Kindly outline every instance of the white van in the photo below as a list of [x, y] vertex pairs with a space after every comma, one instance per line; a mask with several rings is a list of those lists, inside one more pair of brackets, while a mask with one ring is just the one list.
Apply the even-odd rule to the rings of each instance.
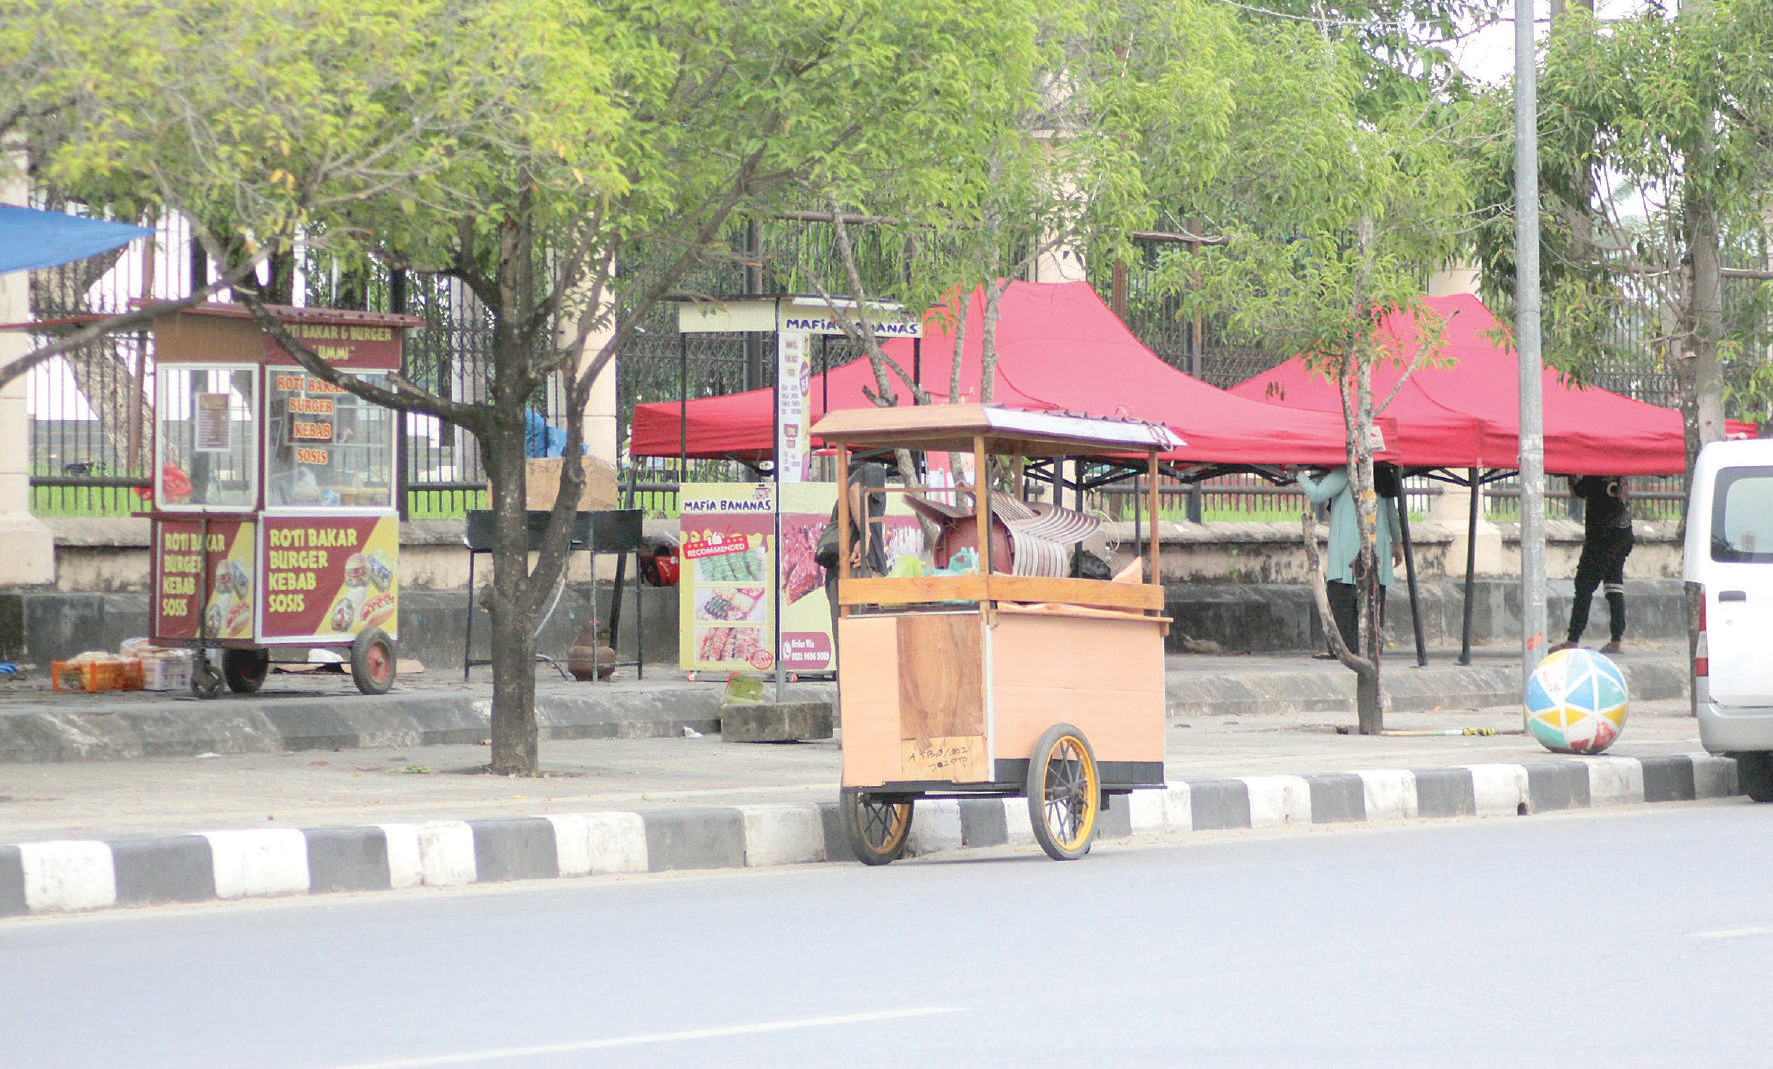
[[1741, 788], [1757, 802], [1773, 801], [1773, 439], [1716, 441], [1703, 447], [1696, 464], [1691, 485], [1684, 552], [1684, 572], [1692, 646], [1692, 700], [1706, 751], [1736, 757]]

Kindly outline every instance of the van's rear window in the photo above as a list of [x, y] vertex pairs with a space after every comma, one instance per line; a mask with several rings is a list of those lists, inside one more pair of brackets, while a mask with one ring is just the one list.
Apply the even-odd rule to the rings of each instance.
[[1773, 562], [1773, 467], [1740, 467], [1721, 470], [1718, 474], [1713, 503], [1711, 550], [1712, 560], [1722, 562]]

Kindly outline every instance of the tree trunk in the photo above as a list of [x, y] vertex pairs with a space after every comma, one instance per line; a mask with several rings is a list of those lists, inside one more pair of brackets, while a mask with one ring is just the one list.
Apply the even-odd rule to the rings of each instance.
[[[76, 352], [65, 354], [64, 358], [78, 390], [98, 419], [124, 469], [113, 474], [152, 475], [151, 440], [152, 409], [127, 351], [118, 344], [119, 336], [107, 336]], [[140, 335], [125, 335], [129, 339], [139, 340]]]
[[1687, 453], [1689, 472], [1700, 446], [1725, 437], [1722, 401], [1722, 377], [1718, 349], [1723, 330], [1719, 239], [1716, 215], [1709, 204], [1702, 204], [1695, 213], [1689, 248], [1692, 260], [1692, 281], [1689, 290], [1692, 332], [1694, 415]]
[[[1352, 403], [1345, 412], [1348, 435], [1349, 477], [1355, 503], [1360, 546], [1355, 570], [1358, 587], [1358, 626], [1364, 655], [1350, 664], [1357, 674], [1356, 699], [1358, 730], [1363, 735], [1377, 735], [1384, 729], [1380, 681], [1382, 653], [1378, 606], [1384, 590], [1378, 579], [1377, 535], [1378, 515], [1370, 434], [1374, 418], [1371, 376], [1375, 353], [1371, 327], [1356, 337], [1343, 362], [1349, 373], [1343, 388]], [[1372, 264], [1375, 224], [1370, 218], [1361, 218], [1357, 235], [1363, 252], [1350, 314], [1356, 324], [1368, 324], [1368, 282]]]
[[1382, 701], [1379, 670], [1376, 662], [1363, 659], [1364, 665], [1356, 668], [1356, 701], [1360, 735], [1377, 735], [1383, 732], [1382, 713]]
[[1676, 313], [1678, 339], [1673, 367], [1682, 418], [1687, 469], [1690, 473], [1699, 450], [1707, 443], [1724, 437], [1721, 396], [1722, 378], [1718, 358], [1718, 342], [1721, 332], [1721, 277], [1715, 214], [1703, 202], [1689, 204], [1682, 227], [1688, 265]]
[[[1383, 707], [1380, 680], [1382, 651], [1378, 604], [1384, 589], [1378, 581], [1376, 573], [1369, 571], [1361, 580], [1359, 591], [1360, 605], [1359, 609], [1361, 640], [1365, 656], [1357, 658], [1352, 666], [1356, 674], [1356, 704], [1358, 732], [1363, 735], [1377, 735], [1383, 731]], [[1363, 558], [1371, 552], [1370, 547], [1362, 547]]]
[[532, 775], [539, 770], [538, 734], [535, 713], [535, 651], [534, 622], [523, 609], [530, 584], [526, 498], [526, 457], [520, 421], [515, 435], [502, 426], [480, 440], [493, 500], [494, 524], [493, 577], [485, 602], [491, 625], [493, 696], [491, 716], [491, 772], [508, 775]]
[[982, 316], [980, 388], [980, 403], [988, 404], [992, 402], [997, 356], [995, 345], [1002, 295], [1008, 284], [1008, 279], [1002, 282], [992, 279], [985, 285], [985, 303]]
[[494, 327], [491, 415], [479, 433], [493, 501], [494, 523], [493, 577], [486, 601], [492, 632], [493, 698], [491, 716], [491, 772], [508, 775], [533, 775], [539, 770], [538, 735], [535, 713], [535, 584], [553, 578], [530, 574], [526, 476], [525, 405], [537, 384], [528, 332], [524, 328], [536, 306], [533, 220], [522, 208], [500, 226], [497, 277], [498, 303]]
[[968, 315], [971, 299], [968, 293], [960, 292], [958, 303], [958, 314], [953, 331], [953, 343], [950, 362], [949, 391], [946, 400], [950, 403], [960, 403], [963, 399], [962, 376], [964, 349], [969, 319]]

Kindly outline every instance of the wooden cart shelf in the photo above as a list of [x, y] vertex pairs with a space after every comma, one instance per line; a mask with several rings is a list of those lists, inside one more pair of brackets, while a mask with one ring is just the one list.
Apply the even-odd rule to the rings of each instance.
[[1090, 579], [1032, 577], [997, 573], [964, 575], [845, 579], [839, 590], [840, 606], [905, 606], [917, 604], [951, 602], [990, 603], [1054, 603], [1122, 610], [1162, 611], [1165, 597], [1161, 586], [1144, 583], [1121, 583]]

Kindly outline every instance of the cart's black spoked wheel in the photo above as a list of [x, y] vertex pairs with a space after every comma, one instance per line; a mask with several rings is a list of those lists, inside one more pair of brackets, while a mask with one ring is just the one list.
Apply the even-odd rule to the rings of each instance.
[[392, 687], [396, 673], [396, 659], [393, 640], [380, 628], [368, 628], [358, 634], [352, 643], [350, 661], [353, 680], [362, 693], [376, 695], [387, 693]]
[[884, 865], [903, 855], [913, 818], [913, 802], [890, 800], [859, 789], [846, 787], [841, 791], [840, 809], [847, 840], [856, 858], [867, 865]]
[[268, 673], [271, 653], [266, 649], [231, 649], [224, 650], [222, 660], [222, 676], [230, 690], [237, 693], [254, 693], [260, 689]]
[[1068, 723], [1051, 726], [1038, 740], [1029, 766], [1026, 792], [1033, 832], [1042, 849], [1054, 860], [1072, 860], [1082, 857], [1090, 849], [1101, 796], [1099, 774], [1092, 750], [1081, 731]]
[[196, 697], [203, 699], [212, 699], [220, 694], [223, 684], [222, 677], [206, 653], [201, 653], [194, 658], [191, 677], [191, 690]]

